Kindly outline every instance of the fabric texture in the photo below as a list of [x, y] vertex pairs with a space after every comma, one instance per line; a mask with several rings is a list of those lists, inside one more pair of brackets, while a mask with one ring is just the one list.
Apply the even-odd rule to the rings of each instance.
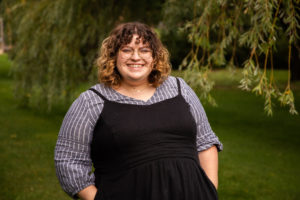
[[189, 105], [183, 98], [180, 91], [179, 80], [178, 82], [178, 95], [172, 98], [149, 105], [136, 105], [113, 102], [108, 100], [97, 91], [91, 88], [99, 97], [105, 101], [103, 110], [100, 115], [94, 130], [91, 146], [91, 156], [95, 169], [94, 173], [96, 178], [95, 185], [102, 196], [101, 198], [97, 196], [95, 200], [205, 200], [214, 200], [218, 199], [216, 190], [200, 166], [196, 146], [196, 133], [197, 131], [195, 121], [189, 111]]
[[[89, 90], [82, 93], [74, 102], [67, 113], [63, 121], [58, 138], [55, 150], [55, 162], [57, 174], [63, 189], [71, 196], [73, 196], [86, 187], [95, 183], [95, 177], [94, 173], [91, 173], [92, 166], [91, 151], [91, 144], [93, 136], [93, 131], [100, 115], [104, 107], [104, 100], [100, 98], [92, 91]], [[185, 83], [183, 79], [180, 80], [182, 96], [189, 106], [189, 110], [196, 124], [196, 144], [195, 144], [197, 151], [201, 151], [207, 149], [213, 145], [216, 145], [219, 151], [223, 149], [223, 147], [218, 138], [211, 129], [204, 110], [198, 98], [191, 88]], [[171, 76], [162, 83], [156, 90], [153, 96], [147, 101], [139, 100], [125, 96], [108, 87], [106, 87], [102, 84], [98, 84], [92, 87], [99, 92], [110, 101], [127, 104], [138, 105], [151, 105], [173, 98], [178, 95], [178, 91], [176, 79]]]

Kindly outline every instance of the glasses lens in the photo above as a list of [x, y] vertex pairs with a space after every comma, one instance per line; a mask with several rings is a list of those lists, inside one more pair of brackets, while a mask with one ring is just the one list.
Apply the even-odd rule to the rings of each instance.
[[149, 48], [141, 48], [136, 50], [129, 48], [124, 48], [120, 50], [120, 53], [123, 57], [128, 58], [132, 57], [133, 56], [139, 56], [141, 58], [148, 58], [152, 56], [152, 50]]

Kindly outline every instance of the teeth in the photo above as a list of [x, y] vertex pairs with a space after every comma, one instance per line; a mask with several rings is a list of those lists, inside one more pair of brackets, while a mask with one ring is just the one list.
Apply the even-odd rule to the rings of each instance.
[[129, 65], [129, 67], [138, 68], [142, 67], [142, 65]]

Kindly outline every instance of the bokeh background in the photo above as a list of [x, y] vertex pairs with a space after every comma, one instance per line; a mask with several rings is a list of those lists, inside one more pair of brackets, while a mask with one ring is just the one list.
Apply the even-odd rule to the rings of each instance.
[[[205, 108], [210, 124], [224, 146], [224, 150], [219, 153], [219, 199], [298, 199], [300, 194], [299, 186], [300, 150], [300, 115], [290, 113], [292, 106], [298, 111], [300, 100], [300, 89], [299, 4], [297, 0], [248, 1], [220, 0], [173, 0], [133, 1], [129, 0], [119, 1], [87, 0], [70, 1], [66, 0], [0, 0], [0, 182], [0, 199], [6, 200], [41, 199], [69, 199], [60, 186], [55, 174], [54, 161], [54, 148], [61, 123], [65, 114], [72, 102], [85, 90], [97, 83], [95, 61], [102, 41], [113, 27], [123, 22], [138, 21], [149, 24], [157, 33], [170, 52], [173, 70], [171, 75], [183, 77], [195, 90]], [[249, 91], [245, 91], [245, 82], [249, 81]], [[255, 89], [260, 86], [261, 90]]]

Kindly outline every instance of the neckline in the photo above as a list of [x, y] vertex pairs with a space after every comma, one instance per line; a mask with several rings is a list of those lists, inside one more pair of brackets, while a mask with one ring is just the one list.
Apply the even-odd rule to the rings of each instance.
[[176, 96], [166, 99], [165, 99], [161, 101], [157, 101], [150, 104], [146, 104], [146, 102], [145, 101], [132, 98], [131, 99], [143, 102], [143, 104], [139, 104], [123, 103], [115, 101], [112, 101], [108, 100], [104, 102], [107, 103], [120, 105], [124, 106], [122, 105], [134, 107], [138, 107], [143, 108], [141, 107], [148, 108], [151, 106], [155, 106], [166, 102], [171, 101], [175, 99], [177, 99], [183, 96], [179, 95], [181, 94], [177, 94]]
[[118, 92], [111, 87], [103, 85], [104, 87], [103, 89], [112, 94], [112, 95], [116, 95], [117, 99], [122, 98], [125, 100], [134, 101], [138, 104], [132, 103], [119, 102], [115, 99], [116, 100], [112, 100], [108, 99], [95, 89], [91, 88], [90, 90], [94, 91], [98, 96], [104, 100], [104, 104], [105, 102], [109, 102], [119, 104], [133, 105], [140, 106], [147, 106], [163, 102], [168, 100], [175, 99], [181, 96], [182, 98], [181, 89], [179, 80], [180, 79], [176, 78], [177, 82], [177, 86], [178, 94], [170, 98], [169, 98], [162, 100], [157, 100], [157, 99], [153, 101], [154, 98], [156, 98], [165, 83], [165, 81], [157, 87], [154, 93], [149, 99], [145, 101], [140, 99], [138, 99], [124, 95]]
[[155, 89], [155, 90], [152, 96], [145, 101], [141, 99], [139, 99], [132, 97], [122, 94], [111, 87], [108, 88], [111, 90], [112, 90], [112, 92], [127, 99], [128, 99], [141, 102], [143, 103], [147, 103], [153, 99], [157, 94], [158, 90], [162, 84], [160, 85], [156, 88]]

